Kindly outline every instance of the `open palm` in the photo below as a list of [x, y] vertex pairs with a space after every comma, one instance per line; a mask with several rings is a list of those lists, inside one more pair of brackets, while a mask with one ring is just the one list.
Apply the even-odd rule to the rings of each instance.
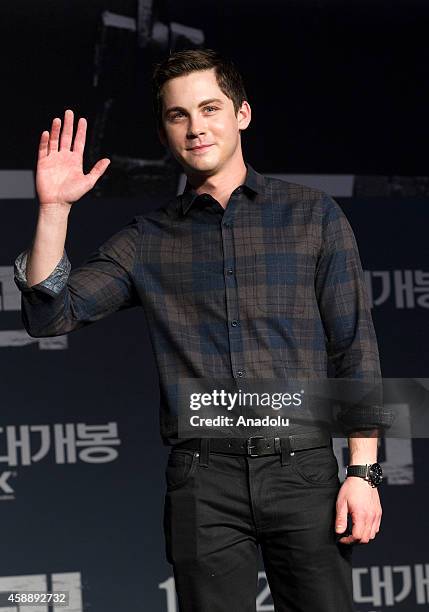
[[73, 129], [73, 111], [69, 109], [65, 111], [63, 128], [60, 137], [61, 125], [61, 119], [57, 118], [53, 119], [51, 131], [44, 131], [41, 136], [39, 147], [36, 177], [36, 187], [40, 206], [62, 203], [71, 204], [79, 199], [90, 190], [105, 171], [111, 161], [106, 158], [99, 160], [87, 175], [83, 173], [83, 154], [85, 145], [87, 122], [83, 117], [79, 119], [74, 140], [72, 147]]

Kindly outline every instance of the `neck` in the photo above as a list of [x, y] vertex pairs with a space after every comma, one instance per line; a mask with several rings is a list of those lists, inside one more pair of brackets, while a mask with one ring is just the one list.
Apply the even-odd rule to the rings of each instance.
[[220, 203], [223, 208], [226, 208], [228, 202], [231, 194], [237, 187], [243, 184], [246, 177], [247, 171], [243, 158], [233, 165], [223, 168], [214, 174], [209, 176], [194, 175], [186, 173], [189, 182], [198, 194], [204, 193], [208, 193]]

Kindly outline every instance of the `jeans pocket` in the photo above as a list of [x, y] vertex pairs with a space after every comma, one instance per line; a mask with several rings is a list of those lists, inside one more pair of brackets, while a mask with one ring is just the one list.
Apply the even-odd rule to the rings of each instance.
[[175, 490], [184, 486], [190, 479], [196, 468], [198, 455], [196, 451], [186, 450], [173, 450], [170, 453], [165, 473], [167, 487], [167, 491]]
[[337, 459], [331, 446], [314, 448], [296, 451], [291, 457], [292, 461], [292, 466], [295, 472], [305, 481], [313, 485], [338, 485], [339, 480], [338, 473], [339, 468]]

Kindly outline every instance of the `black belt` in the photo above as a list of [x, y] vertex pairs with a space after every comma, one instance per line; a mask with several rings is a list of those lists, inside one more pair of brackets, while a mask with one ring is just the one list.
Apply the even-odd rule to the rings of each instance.
[[[291, 435], [286, 438], [267, 438], [260, 436], [253, 436], [247, 439], [241, 438], [208, 438], [209, 452], [238, 455], [259, 456], [268, 455], [281, 454], [282, 448], [287, 447], [287, 452], [291, 452], [318, 447], [332, 445], [332, 439], [330, 433], [325, 431], [317, 431], [315, 432]], [[201, 439], [189, 439], [174, 445], [174, 448], [182, 448], [194, 450], [200, 450], [201, 444]]]

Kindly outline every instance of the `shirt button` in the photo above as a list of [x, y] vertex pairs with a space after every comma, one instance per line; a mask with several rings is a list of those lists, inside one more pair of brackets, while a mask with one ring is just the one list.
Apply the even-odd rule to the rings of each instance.
[[234, 271], [233, 272], [233, 268], [228, 268], [227, 270], [227, 274], [232, 275]]
[[238, 377], [242, 377], [245, 376], [245, 371], [241, 370], [239, 370], [238, 372], [237, 370], [237, 375]]
[[231, 323], [232, 326], [235, 327], [239, 325], [239, 321], [235, 320], [234, 319]]

